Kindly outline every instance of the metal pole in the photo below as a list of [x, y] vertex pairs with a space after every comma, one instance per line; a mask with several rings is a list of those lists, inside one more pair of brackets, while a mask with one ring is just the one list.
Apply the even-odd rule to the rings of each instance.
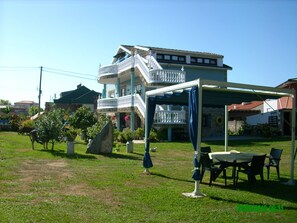
[[40, 115], [40, 111], [41, 111], [40, 107], [41, 101], [41, 97], [42, 89], [41, 91], [42, 76], [42, 72], [43, 68], [41, 65], [40, 70], [40, 75], [39, 90], [39, 94], [38, 99], [39, 97], [38, 108], [38, 117]]
[[228, 147], [228, 107], [229, 106], [225, 105], [225, 152], [227, 151]]

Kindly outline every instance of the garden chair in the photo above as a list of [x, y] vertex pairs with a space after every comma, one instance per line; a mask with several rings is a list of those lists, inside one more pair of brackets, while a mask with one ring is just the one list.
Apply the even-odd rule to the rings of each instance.
[[278, 179], [280, 179], [279, 166], [281, 158], [282, 152], [283, 150], [282, 149], [278, 149], [272, 148], [270, 152], [269, 161], [265, 166], [267, 169], [267, 179], [269, 179], [270, 169], [270, 167], [275, 167], [277, 171]]
[[220, 167], [214, 166], [214, 164], [210, 158], [209, 157], [208, 153], [202, 153], [201, 152], [200, 161], [202, 165], [201, 178], [200, 183], [202, 182], [205, 171], [206, 171], [210, 172], [210, 179], [209, 186], [213, 185], [212, 184], [212, 181], [216, 181], [215, 180], [222, 171], [223, 171], [223, 175], [225, 180], [225, 187], [226, 185], [226, 171], [225, 169]]
[[262, 184], [264, 180], [263, 174], [264, 162], [265, 162], [266, 154], [264, 155], [259, 155], [253, 156], [252, 160], [250, 165], [243, 165], [238, 168], [236, 176], [236, 184], [237, 186], [239, 172], [246, 174], [247, 174], [250, 184], [252, 184], [252, 182], [256, 180], [255, 176], [258, 175], [260, 175]]
[[211, 147], [209, 146], [205, 146], [207, 147], [201, 147], [201, 152], [204, 153], [211, 153]]

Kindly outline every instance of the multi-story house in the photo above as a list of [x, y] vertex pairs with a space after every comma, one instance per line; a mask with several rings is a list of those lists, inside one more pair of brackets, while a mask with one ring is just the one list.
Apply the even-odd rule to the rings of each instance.
[[[211, 53], [182, 50], [153, 47], [139, 46], [121, 45], [117, 50], [110, 65], [104, 66], [99, 68], [98, 82], [103, 85], [102, 97], [99, 101], [98, 106], [98, 111], [112, 114], [113, 118], [116, 122], [116, 127], [120, 130], [126, 127], [130, 127], [133, 130], [139, 127], [144, 127], [145, 101], [145, 92], [154, 89], [194, 80], [199, 78], [213, 80], [223, 81], [227, 82], [227, 71], [233, 69], [223, 63], [223, 55]], [[159, 130], [166, 129], [169, 141], [179, 139], [188, 135], [187, 114], [187, 108], [178, 106], [165, 106], [159, 105], [156, 110], [154, 120], [154, 124]], [[220, 108], [205, 108], [203, 111], [203, 126], [204, 136], [219, 135], [223, 133], [223, 123], [217, 121], [224, 115], [224, 109]]]

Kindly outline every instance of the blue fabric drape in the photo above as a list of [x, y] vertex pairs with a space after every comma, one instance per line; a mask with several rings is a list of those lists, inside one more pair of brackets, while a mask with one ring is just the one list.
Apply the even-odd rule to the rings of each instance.
[[149, 168], [153, 167], [153, 164], [150, 155], [149, 151], [150, 147], [150, 142], [149, 137], [151, 128], [153, 124], [154, 116], [155, 112], [156, 102], [151, 99], [148, 99], [148, 108], [145, 109], [148, 109], [147, 126], [148, 124], [147, 128], [146, 143], [145, 152], [143, 160], [143, 164], [144, 168]]
[[193, 86], [189, 94], [189, 126], [190, 138], [195, 152], [193, 160], [194, 168], [194, 172], [192, 177], [195, 181], [199, 181], [201, 177], [200, 172], [200, 165], [198, 159], [197, 143], [198, 125], [198, 88], [196, 85], [194, 88]]

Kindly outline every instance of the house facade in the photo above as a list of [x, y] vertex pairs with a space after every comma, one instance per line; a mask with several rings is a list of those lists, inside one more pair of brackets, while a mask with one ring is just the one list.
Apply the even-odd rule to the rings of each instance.
[[98, 103], [97, 102], [99, 98], [101, 95], [101, 93], [93, 91], [82, 85], [78, 85], [76, 89], [74, 90], [66, 91], [61, 93], [59, 99], [54, 99], [54, 103], [55, 107], [64, 109], [68, 109], [73, 112], [80, 107], [84, 106], [88, 107], [93, 111], [95, 112], [97, 108]]
[[[271, 100], [266, 100], [263, 104], [263, 111], [259, 114], [251, 116], [246, 117], [246, 122], [251, 125], [264, 124], [268, 124], [273, 127], [277, 128], [281, 133], [283, 135], [291, 135], [291, 126], [290, 126], [292, 114], [293, 101], [292, 97], [285, 96], [279, 99]], [[297, 78], [293, 78], [286, 81], [277, 86], [279, 88], [285, 88], [292, 89], [297, 90]]]
[[[98, 112], [102, 112], [109, 113], [113, 118], [117, 129], [121, 130], [128, 127], [134, 130], [140, 127], [144, 128], [145, 100], [145, 92], [154, 89], [194, 80], [199, 78], [213, 80], [223, 81], [227, 82], [227, 71], [233, 69], [223, 63], [223, 55], [211, 53], [182, 50], [153, 47], [141, 46], [121, 45], [117, 50], [110, 65], [99, 67], [98, 83], [103, 84], [102, 98], [98, 101]], [[175, 140], [172, 136], [177, 137], [182, 137], [187, 135], [188, 128], [187, 107], [175, 106], [165, 106], [159, 105], [156, 109], [154, 120], [154, 126], [158, 129], [167, 131], [168, 141]], [[220, 134], [223, 132], [223, 125], [216, 123], [216, 118], [224, 115], [224, 109], [218, 108], [205, 108], [203, 111], [203, 119], [205, 136]]]

